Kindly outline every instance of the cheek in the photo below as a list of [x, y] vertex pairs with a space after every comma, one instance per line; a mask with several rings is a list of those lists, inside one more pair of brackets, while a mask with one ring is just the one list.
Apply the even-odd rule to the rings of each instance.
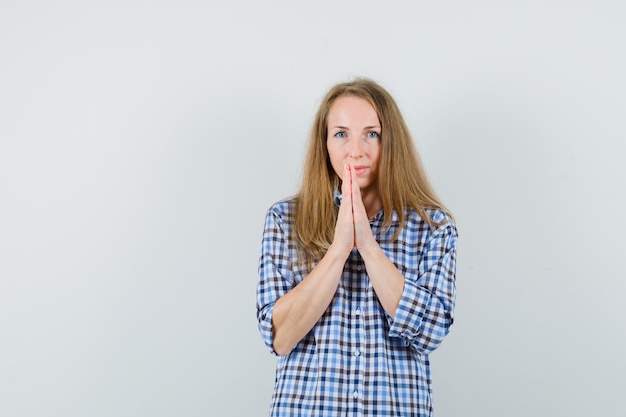
[[374, 166], [378, 167], [380, 162], [381, 156], [381, 150], [379, 146], [378, 148], [373, 151], [375, 152], [372, 152], [372, 158], [371, 160]]
[[335, 170], [339, 174], [341, 174], [343, 167], [343, 159], [341, 155], [337, 150], [330, 147], [327, 147], [329, 157], [331, 164]]
[[343, 174], [344, 167], [344, 163], [342, 159], [334, 159], [336, 160], [331, 160], [332, 165], [335, 172], [338, 177], [342, 178]]

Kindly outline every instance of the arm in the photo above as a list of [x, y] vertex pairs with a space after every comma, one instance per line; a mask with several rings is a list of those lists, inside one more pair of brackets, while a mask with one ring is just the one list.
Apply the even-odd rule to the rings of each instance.
[[[274, 334], [274, 350], [278, 355], [287, 355], [293, 348], [313, 327], [327, 309], [336, 292], [345, 263], [354, 245], [354, 227], [351, 198], [340, 205], [333, 241], [327, 252], [304, 280], [277, 301], [274, 308], [273, 320]], [[344, 182], [342, 186], [342, 194], [350, 193], [350, 182]], [[349, 175], [348, 166], [344, 166], [344, 175]]]
[[456, 273], [456, 244], [458, 236], [454, 223], [448, 222], [443, 225], [432, 234], [427, 242], [419, 260], [418, 271], [406, 273], [404, 289], [394, 316], [390, 324], [389, 335], [393, 337], [401, 337], [408, 341], [422, 354], [428, 354], [436, 349], [444, 339], [453, 323], [456, 293], [455, 277]]
[[287, 355], [293, 348], [314, 326], [328, 307], [336, 292], [346, 258], [332, 247], [306, 278], [289, 292], [276, 301], [274, 308], [272, 320], [274, 331], [273, 349], [279, 355]]
[[388, 258], [374, 239], [374, 244], [368, 245], [359, 250], [365, 264], [366, 269], [374, 290], [378, 299], [386, 313], [393, 319], [403, 293], [405, 278], [395, 265]]
[[291, 264], [289, 256], [297, 256], [289, 252], [288, 238], [285, 234], [279, 219], [272, 214], [268, 215], [265, 226], [259, 270], [260, 279], [257, 291], [257, 315], [260, 330], [266, 344], [275, 354], [286, 355], [314, 326], [326, 310], [334, 297], [346, 261], [354, 245], [354, 228], [352, 218], [352, 210], [350, 204], [342, 204], [339, 209], [333, 242], [327, 252], [311, 272], [297, 285], [292, 284], [293, 280], [288, 278], [291, 273], [287, 266]]
[[417, 265], [416, 271], [408, 271], [403, 274], [385, 254], [373, 236], [358, 186], [352, 186], [356, 246], [365, 263], [366, 269], [375, 292], [388, 317], [390, 324], [389, 336], [403, 338], [416, 347], [418, 351], [426, 354], [436, 349], [448, 333], [453, 321], [455, 301], [456, 244], [458, 235], [455, 225], [439, 211], [436, 215], [435, 221], [446, 221], [439, 229], [435, 230], [426, 243]]
[[453, 224], [447, 224], [436, 230], [427, 243], [416, 273], [407, 273], [405, 277], [389, 259], [378, 245], [371, 245], [361, 252], [374, 290], [390, 321], [389, 336], [394, 337], [401, 337], [413, 344], [422, 353], [430, 353], [438, 347], [448, 333], [453, 321], [455, 301], [455, 280], [457, 231]]
[[258, 271], [258, 279], [256, 291], [256, 311], [259, 331], [266, 346], [275, 354], [274, 346], [272, 318], [275, 301], [292, 289], [295, 284], [295, 278], [290, 268], [289, 255], [289, 247], [285, 233], [284, 214], [278, 205], [270, 209], [266, 216], [261, 246]]
[[395, 265], [387, 257], [374, 237], [369, 223], [369, 219], [362, 198], [360, 190], [354, 172], [352, 172], [352, 181], [351, 192], [353, 204], [353, 215], [354, 221], [356, 246], [364, 261], [367, 272], [375, 292], [383, 308], [388, 315], [393, 318], [401, 298], [403, 291], [405, 278]]
[[322, 259], [302, 281], [294, 286], [288, 278], [291, 272], [287, 270], [284, 258], [287, 248], [285, 236], [277, 225], [274, 216], [270, 214], [266, 221], [259, 270], [259, 283], [257, 287], [257, 318], [259, 322], [259, 328], [266, 344], [276, 355], [286, 355], [313, 327], [328, 307], [334, 296], [349, 252], [343, 251], [336, 245], [332, 245]]

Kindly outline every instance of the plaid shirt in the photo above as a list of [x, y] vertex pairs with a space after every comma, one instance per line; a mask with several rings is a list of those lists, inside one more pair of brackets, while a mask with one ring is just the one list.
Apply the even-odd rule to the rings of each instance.
[[[425, 223], [415, 211], [407, 209], [404, 226], [395, 242], [390, 239], [400, 225], [395, 214], [390, 229], [382, 228], [382, 210], [370, 221], [373, 233], [384, 252], [405, 277], [404, 289], [393, 320], [384, 310], [378, 300], [358, 251], [354, 249], [347, 260], [335, 295], [328, 308], [310, 332], [285, 356], [278, 357], [270, 415], [275, 417], [290, 416], [314, 417], [331, 416], [433, 416], [429, 354], [442, 342], [453, 322], [455, 299], [455, 282], [457, 229], [450, 218], [440, 210], [427, 211], [434, 221], [444, 223], [436, 229]], [[264, 342], [273, 354], [272, 312], [276, 301], [302, 281], [307, 272], [291, 262], [299, 257], [291, 237], [293, 219], [294, 201], [290, 199], [275, 203], [267, 213], [261, 247], [257, 293], [257, 316], [259, 329]]]

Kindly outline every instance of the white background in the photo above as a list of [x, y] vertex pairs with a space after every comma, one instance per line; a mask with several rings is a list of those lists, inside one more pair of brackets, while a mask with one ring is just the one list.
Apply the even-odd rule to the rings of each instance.
[[457, 217], [459, 232], [457, 322], [439, 350], [432, 354], [436, 416], [625, 416], [625, 257], [626, 5], [622, 0], [554, 1], [265, 1], [0, 1], [0, 415], [4, 417], [266, 416], [273, 382], [274, 359], [264, 347], [255, 324], [256, 269], [265, 210], [275, 201], [295, 192], [299, 183], [305, 142], [317, 105], [330, 85], [361, 74], [377, 80], [397, 97], [436, 190]]

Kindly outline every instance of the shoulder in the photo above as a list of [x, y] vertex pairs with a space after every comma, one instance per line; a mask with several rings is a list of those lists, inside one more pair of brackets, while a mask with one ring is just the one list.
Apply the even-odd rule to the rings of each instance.
[[268, 208], [267, 213], [282, 216], [293, 213], [295, 206], [295, 197], [288, 197], [278, 201], [274, 203]]
[[438, 208], [429, 208], [425, 210], [429, 218], [435, 223], [444, 226], [455, 226], [455, 223], [450, 214], [442, 209]]
[[455, 248], [458, 238], [458, 233], [455, 221], [449, 213], [441, 209], [437, 208], [438, 209], [430, 209], [426, 211], [436, 226], [433, 227], [430, 241], [437, 242], [447, 248]]
[[274, 203], [267, 209], [266, 216], [266, 222], [277, 223], [282, 224], [284, 223], [291, 224], [294, 215], [295, 209], [295, 203], [296, 201], [294, 197], [288, 197]]
[[451, 215], [446, 211], [440, 208], [432, 207], [434, 208], [426, 208], [424, 211], [428, 219], [423, 218], [417, 211], [411, 208], [407, 208], [407, 222], [412, 224], [422, 230], [427, 230], [431, 234], [435, 234], [446, 231], [453, 234], [457, 234], [456, 224]]

